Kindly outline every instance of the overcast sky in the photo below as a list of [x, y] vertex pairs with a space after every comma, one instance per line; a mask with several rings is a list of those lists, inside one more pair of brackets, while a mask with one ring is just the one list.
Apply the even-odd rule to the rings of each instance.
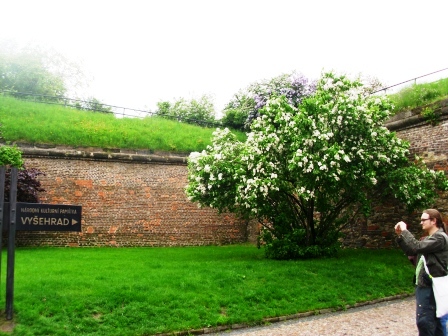
[[[181, 97], [189, 99], [208, 94], [213, 95], [217, 111], [221, 110], [237, 91], [256, 81], [267, 79], [295, 70], [310, 78], [317, 79], [323, 70], [332, 70], [354, 76], [360, 74], [378, 78], [384, 85], [391, 85], [448, 67], [448, 30], [446, 23], [448, 0], [363, 0], [182, 0], [129, 0], [125, 1], [109, 0], [55, 0], [0, 0], [0, 40], [9, 39], [21, 44], [32, 44], [54, 49], [80, 64], [85, 73], [92, 79], [89, 93], [107, 104], [153, 110], [157, 102]], [[448, 77], [448, 71], [444, 71], [439, 77]]]

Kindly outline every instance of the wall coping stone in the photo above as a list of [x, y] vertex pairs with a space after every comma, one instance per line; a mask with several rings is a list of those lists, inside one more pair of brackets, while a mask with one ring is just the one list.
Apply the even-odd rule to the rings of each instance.
[[22, 156], [26, 158], [41, 158], [43, 157], [59, 159], [80, 160], [105, 161], [114, 162], [156, 164], [179, 165], [187, 165], [189, 153], [175, 153], [160, 151], [121, 149], [105, 149], [93, 147], [77, 147], [61, 146], [49, 144], [32, 144], [21, 142], [15, 142], [11, 144], [19, 147], [22, 152]]
[[425, 123], [428, 123], [428, 120], [422, 115], [422, 111], [427, 108], [433, 109], [436, 116], [438, 116], [440, 121], [448, 119], [448, 98], [434, 103], [428, 104], [418, 108], [401, 112], [395, 115], [385, 122], [385, 126], [391, 131], [400, 130], [409, 128], [418, 127]]

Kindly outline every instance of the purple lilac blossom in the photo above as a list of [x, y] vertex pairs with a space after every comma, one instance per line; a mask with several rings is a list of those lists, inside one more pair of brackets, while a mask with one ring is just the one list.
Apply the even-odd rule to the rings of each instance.
[[305, 77], [301, 74], [293, 73], [288, 77], [286, 85], [281, 87], [268, 88], [265, 92], [260, 93], [256, 93], [254, 96], [255, 105], [254, 110], [250, 113], [248, 117], [247, 124], [251, 123], [253, 119], [257, 118], [260, 114], [259, 111], [266, 105], [268, 100], [274, 95], [280, 95], [285, 96], [288, 100], [289, 104], [293, 106], [298, 107], [304, 98], [314, 93], [316, 89], [316, 81], [310, 81]]

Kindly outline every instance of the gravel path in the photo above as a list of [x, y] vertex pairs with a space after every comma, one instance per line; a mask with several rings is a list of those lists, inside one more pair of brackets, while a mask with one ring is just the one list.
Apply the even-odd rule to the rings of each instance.
[[386, 335], [403, 336], [408, 336], [417, 335], [418, 333], [415, 323], [415, 299], [413, 295], [409, 297], [350, 309], [345, 311], [325, 314], [274, 323], [267, 326], [261, 326], [208, 334], [218, 336], [286, 336], [290, 335], [305, 336], [319, 336], [323, 335], [340, 336], [360, 336], [364, 335], [373, 336], [382, 336]]

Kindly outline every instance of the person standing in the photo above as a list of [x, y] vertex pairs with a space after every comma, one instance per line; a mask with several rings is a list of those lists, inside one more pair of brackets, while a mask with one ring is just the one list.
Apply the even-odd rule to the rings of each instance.
[[416, 255], [416, 266], [415, 281], [416, 289], [415, 293], [416, 297], [416, 322], [419, 332], [419, 336], [443, 336], [444, 332], [442, 326], [441, 319], [436, 317], [436, 305], [432, 285], [432, 281], [424, 268], [422, 255], [424, 255], [430, 274], [435, 277], [438, 277], [447, 275], [448, 258], [448, 237], [445, 232], [444, 225], [441, 214], [435, 209], [428, 209], [423, 211], [421, 218], [421, 225], [427, 236], [424, 240], [417, 240], [407, 229], [407, 225], [402, 220], [395, 225], [395, 231], [398, 236], [397, 242], [406, 255], [411, 256]]
[[[442, 324], [442, 328], [444, 333], [444, 336], [448, 336], [448, 314], [446, 314], [440, 318], [441, 324]], [[448, 227], [445, 223], [445, 233], [448, 233]]]

